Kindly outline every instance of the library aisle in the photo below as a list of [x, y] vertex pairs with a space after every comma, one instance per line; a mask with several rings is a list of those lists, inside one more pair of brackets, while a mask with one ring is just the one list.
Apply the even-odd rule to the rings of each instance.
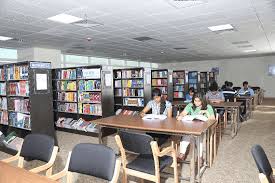
[[[272, 164], [275, 164], [275, 124], [272, 120], [275, 116], [275, 112], [271, 112], [275, 110], [275, 99], [271, 104], [270, 100], [269, 103], [264, 102], [264, 104], [257, 107], [257, 110], [253, 111], [253, 118], [242, 124], [239, 134], [233, 139], [229, 136], [223, 136], [223, 143], [219, 146], [217, 159], [211, 169], [207, 169], [202, 178], [202, 183], [246, 183], [258, 183], [258, 172], [254, 161], [250, 153], [250, 149], [252, 145], [257, 143], [262, 144]], [[69, 151], [78, 143], [84, 143], [86, 142], [99, 143], [97, 138], [59, 131], [58, 130], [57, 135], [60, 147], [60, 151], [57, 158], [54, 168], [54, 172], [57, 172], [63, 169]], [[76, 182], [86, 182], [101, 183], [102, 180], [83, 175], [74, 176]], [[117, 149], [115, 142], [113, 137], [108, 137], [107, 142], [108, 146]], [[164, 181], [166, 183], [172, 183], [174, 179], [170, 178]], [[7, 155], [2, 152], [0, 154], [0, 159], [7, 157]], [[270, 107], [265, 107], [265, 105], [273, 105]], [[36, 162], [31, 165], [36, 167]], [[135, 180], [134, 178], [130, 178], [130, 180]]]

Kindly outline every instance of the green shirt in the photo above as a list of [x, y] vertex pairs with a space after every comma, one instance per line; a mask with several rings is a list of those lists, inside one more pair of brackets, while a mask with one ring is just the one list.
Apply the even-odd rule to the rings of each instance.
[[[201, 107], [196, 107], [196, 108], [194, 111], [192, 107], [194, 106], [192, 105], [194, 104], [190, 103], [185, 107], [184, 111], [187, 112], [188, 115], [198, 115], [201, 110]], [[214, 115], [214, 111], [211, 105], [207, 105], [207, 111], [211, 117], [211, 115]], [[210, 116], [205, 116], [208, 117]]]

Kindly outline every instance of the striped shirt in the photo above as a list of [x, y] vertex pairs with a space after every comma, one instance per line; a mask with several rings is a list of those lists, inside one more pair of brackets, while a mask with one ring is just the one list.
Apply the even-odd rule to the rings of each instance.
[[[160, 113], [160, 103], [155, 102], [155, 100], [151, 100], [147, 103], [146, 107], [150, 108], [151, 110], [152, 108], [152, 114], [154, 114], [159, 115]], [[172, 109], [172, 104], [168, 101], [166, 100], [165, 102], [166, 104], [164, 112], [161, 114], [166, 115], [168, 115], [168, 110], [171, 109]]]

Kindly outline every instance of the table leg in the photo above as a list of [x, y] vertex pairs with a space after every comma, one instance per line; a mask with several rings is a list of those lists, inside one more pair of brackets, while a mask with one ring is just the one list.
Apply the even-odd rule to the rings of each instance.
[[192, 146], [192, 156], [190, 164], [190, 171], [191, 169], [190, 176], [190, 181], [191, 183], [195, 183], [196, 179], [195, 164], [196, 160], [195, 162], [196, 156], [195, 158], [196, 146], [196, 140], [194, 136], [192, 134], [190, 138], [190, 139]]
[[201, 163], [200, 160], [201, 162], [200, 153], [201, 155], [200, 150], [201, 152], [200, 144], [201, 140], [199, 139], [201, 139], [199, 135], [197, 138], [196, 136], [197, 151], [197, 181], [200, 182], [201, 182], [200, 169], [201, 169], [200, 165]]

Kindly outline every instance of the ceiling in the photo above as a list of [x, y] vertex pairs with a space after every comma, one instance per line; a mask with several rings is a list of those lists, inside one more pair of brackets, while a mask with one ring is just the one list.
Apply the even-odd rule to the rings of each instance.
[[[202, 0], [201, 2], [181, 0], [102, 0], [0, 0], [0, 36], [6, 36], [15, 38], [14, 40], [0, 41], [0, 47], [22, 48], [37, 47], [59, 49], [66, 53], [134, 60], [138, 60], [161, 63], [230, 58], [235, 57], [243, 57], [273, 54], [275, 50], [275, 0]], [[87, 15], [88, 20], [97, 22], [103, 25], [90, 28], [84, 28], [79, 26], [54, 22], [46, 18], [63, 13], [83, 18]], [[232, 24], [235, 30], [216, 33], [210, 31], [208, 27], [223, 24]], [[132, 38], [149, 37], [154, 39], [142, 42]], [[251, 53], [245, 53], [250, 48], [258, 51]], [[86, 40], [89, 36], [91, 41]]]

